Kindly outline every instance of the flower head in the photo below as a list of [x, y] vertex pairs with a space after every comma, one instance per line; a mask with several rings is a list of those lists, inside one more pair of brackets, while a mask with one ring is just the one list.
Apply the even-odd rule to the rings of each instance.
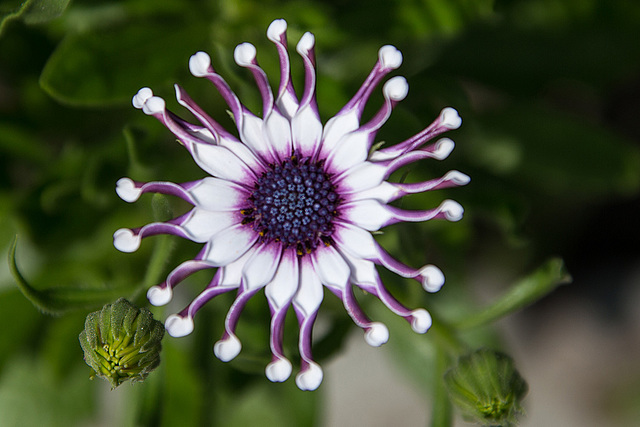
[[242, 348], [235, 331], [240, 314], [247, 301], [263, 288], [271, 311], [270, 342], [272, 361], [266, 368], [266, 376], [275, 383], [287, 380], [293, 367], [283, 353], [282, 339], [285, 314], [292, 305], [298, 320], [301, 369], [295, 381], [302, 390], [315, 390], [322, 381], [322, 369], [313, 359], [311, 349], [312, 328], [323, 297], [323, 286], [340, 298], [353, 321], [365, 331], [365, 340], [374, 347], [386, 343], [389, 331], [383, 324], [371, 321], [355, 302], [352, 284], [378, 297], [392, 311], [405, 318], [417, 333], [427, 332], [432, 320], [425, 309], [410, 310], [399, 303], [383, 285], [375, 266], [382, 266], [401, 276], [419, 281], [427, 292], [437, 292], [445, 281], [442, 272], [432, 264], [413, 269], [390, 256], [370, 234], [390, 224], [406, 221], [424, 221], [436, 218], [458, 221], [464, 212], [458, 203], [447, 199], [433, 210], [407, 211], [387, 204], [405, 195], [466, 184], [470, 178], [455, 170], [435, 180], [406, 184], [385, 181], [399, 167], [423, 159], [445, 159], [454, 147], [452, 140], [444, 138], [426, 146], [437, 135], [460, 126], [461, 120], [454, 109], [446, 107], [431, 125], [406, 141], [370, 153], [377, 132], [386, 121], [395, 105], [407, 95], [408, 85], [404, 77], [392, 77], [383, 86], [384, 104], [369, 122], [360, 124], [365, 104], [376, 86], [403, 62], [401, 53], [393, 46], [382, 46], [375, 66], [357, 93], [336, 115], [323, 125], [319, 116], [315, 94], [315, 41], [312, 33], [304, 33], [296, 48], [304, 62], [305, 78], [302, 94], [298, 97], [291, 82], [285, 20], [276, 20], [268, 27], [267, 36], [276, 45], [281, 71], [278, 93], [273, 94], [265, 74], [256, 61], [256, 47], [246, 42], [235, 47], [234, 61], [252, 73], [263, 100], [263, 117], [257, 117], [241, 103], [224, 79], [216, 73], [207, 54], [199, 51], [188, 60], [191, 74], [208, 79], [222, 95], [234, 118], [238, 134], [237, 138], [204, 112], [179, 85], [175, 86], [177, 101], [197, 118], [200, 124], [189, 123], [165, 108], [165, 101], [144, 87], [133, 97], [133, 105], [162, 122], [177, 137], [200, 167], [212, 176], [188, 183], [154, 182], [140, 183], [124, 177], [117, 182], [117, 192], [122, 199], [131, 203], [148, 191], [178, 196], [194, 206], [188, 213], [167, 222], [152, 223], [136, 229], [120, 229], [114, 233], [114, 246], [125, 253], [137, 250], [143, 237], [159, 234], [171, 234], [204, 244], [200, 254], [174, 269], [163, 283], [149, 289], [147, 296], [153, 305], [163, 305], [171, 300], [174, 287], [187, 276], [199, 270], [218, 268], [210, 284], [183, 310], [165, 320], [168, 333], [175, 337], [186, 335], [193, 331], [195, 314], [207, 301], [222, 293], [234, 290], [238, 293], [226, 317], [224, 337], [214, 345], [215, 355], [224, 362], [235, 358]]
[[446, 373], [444, 378], [445, 384], [453, 401], [462, 412], [465, 418], [487, 426], [510, 426], [515, 424], [519, 415], [523, 412], [521, 402], [528, 390], [527, 384], [515, 367], [512, 359], [505, 354], [486, 349], [480, 349], [461, 357], [457, 365]]
[[109, 381], [114, 389], [126, 380], [142, 381], [160, 364], [161, 341], [164, 335], [164, 328], [162, 324], [153, 318], [152, 314], [146, 309], [136, 307], [124, 298], [120, 298], [115, 303], [105, 305], [101, 310], [88, 314], [85, 323], [85, 328], [78, 337], [84, 352], [84, 359], [97, 375]]

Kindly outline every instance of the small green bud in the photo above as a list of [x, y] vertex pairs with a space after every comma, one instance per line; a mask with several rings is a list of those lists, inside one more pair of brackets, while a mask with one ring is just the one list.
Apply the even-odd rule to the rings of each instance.
[[523, 412], [520, 402], [528, 390], [527, 384], [515, 368], [512, 359], [505, 354], [485, 349], [481, 349], [460, 357], [457, 366], [451, 369], [445, 374], [444, 381], [453, 402], [462, 412], [465, 418], [486, 426], [510, 426], [515, 424], [519, 415]]
[[95, 374], [111, 382], [112, 389], [129, 379], [135, 382], [144, 380], [148, 374], [156, 368], [160, 362], [161, 341], [164, 334], [164, 327], [161, 322], [154, 320], [152, 314], [146, 308], [138, 308], [125, 299], [120, 297], [115, 303], [105, 305], [102, 310], [91, 313], [86, 317], [85, 328], [79, 335], [79, 340], [84, 352], [84, 360], [95, 372]]

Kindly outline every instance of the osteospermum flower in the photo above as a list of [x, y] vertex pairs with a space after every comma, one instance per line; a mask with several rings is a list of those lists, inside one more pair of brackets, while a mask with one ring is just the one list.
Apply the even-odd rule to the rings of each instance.
[[211, 282], [184, 310], [167, 318], [166, 329], [173, 337], [188, 335], [194, 328], [193, 318], [204, 304], [221, 293], [237, 289], [237, 296], [226, 317], [224, 337], [214, 345], [214, 354], [223, 361], [231, 361], [242, 349], [235, 331], [243, 306], [263, 287], [271, 313], [270, 338], [272, 361], [266, 368], [266, 376], [275, 383], [287, 380], [293, 367], [283, 353], [283, 328], [286, 312], [292, 304], [299, 323], [299, 348], [302, 366], [295, 383], [303, 390], [317, 389], [324, 375], [312, 356], [312, 330], [323, 296], [323, 286], [340, 298], [353, 321], [365, 331], [365, 342], [377, 347], [388, 341], [388, 330], [383, 324], [371, 321], [357, 304], [352, 289], [352, 284], [379, 298], [392, 311], [408, 320], [414, 332], [425, 333], [431, 325], [431, 317], [425, 309], [410, 310], [399, 303], [384, 287], [375, 266], [380, 265], [401, 276], [416, 279], [428, 293], [438, 291], [445, 281], [442, 272], [432, 264], [413, 269], [390, 256], [370, 234], [390, 224], [406, 221], [416, 222], [439, 218], [457, 222], [464, 212], [458, 203], [447, 199], [433, 210], [407, 211], [387, 204], [405, 195], [466, 184], [470, 178], [455, 170], [438, 179], [415, 183], [386, 182], [391, 173], [403, 166], [422, 159], [445, 159], [454, 147], [453, 141], [445, 138], [426, 146], [437, 135], [460, 126], [461, 120], [454, 109], [446, 107], [432, 124], [416, 135], [396, 145], [370, 152], [378, 129], [385, 123], [395, 105], [407, 96], [408, 84], [403, 77], [393, 77], [383, 85], [384, 104], [371, 120], [361, 125], [362, 111], [373, 90], [387, 74], [401, 65], [403, 55], [393, 46], [381, 47], [376, 65], [354, 97], [323, 126], [319, 116], [315, 94], [315, 74], [314, 35], [305, 32], [296, 47], [304, 62], [305, 78], [302, 95], [298, 97], [291, 82], [285, 20], [275, 20], [266, 33], [277, 49], [281, 71], [278, 93], [273, 95], [265, 74], [256, 61], [256, 47], [246, 42], [235, 47], [234, 62], [252, 72], [263, 100], [263, 117], [257, 117], [241, 103], [224, 79], [215, 71], [207, 54], [199, 51], [188, 60], [192, 75], [209, 79], [220, 93], [234, 116], [238, 138], [205, 113], [178, 84], [175, 88], [178, 102], [201, 122], [193, 125], [166, 109], [165, 101], [144, 87], [134, 96], [132, 105], [162, 122], [183, 144], [198, 165], [211, 176], [189, 183], [154, 182], [140, 183], [124, 177], [117, 182], [117, 194], [128, 203], [137, 200], [142, 193], [154, 192], [177, 196], [195, 206], [188, 213], [166, 222], [152, 223], [136, 229], [120, 229], [114, 233], [114, 246], [125, 253], [137, 250], [143, 237], [170, 233], [204, 245], [198, 256], [177, 266], [162, 283], [149, 289], [147, 297], [154, 306], [169, 303], [175, 285], [198, 270], [218, 268]]

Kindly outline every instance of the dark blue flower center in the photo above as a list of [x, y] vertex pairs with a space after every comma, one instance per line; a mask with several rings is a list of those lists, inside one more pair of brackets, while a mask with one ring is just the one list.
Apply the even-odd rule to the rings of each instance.
[[328, 245], [332, 243], [333, 220], [336, 215], [339, 199], [329, 175], [324, 170], [321, 163], [308, 161], [309, 159], [298, 160], [296, 156], [292, 157], [278, 165], [273, 165], [259, 177], [255, 184], [253, 192], [248, 200], [249, 207], [241, 211], [244, 216], [243, 223], [249, 224], [260, 233], [262, 239], [282, 242], [286, 247], [295, 246], [299, 255], [312, 252], [320, 242]]

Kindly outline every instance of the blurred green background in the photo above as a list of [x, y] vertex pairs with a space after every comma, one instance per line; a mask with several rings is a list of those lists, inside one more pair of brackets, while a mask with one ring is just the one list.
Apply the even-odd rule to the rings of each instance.
[[[327, 373], [318, 393], [301, 393], [291, 381], [271, 385], [262, 374], [268, 359], [268, 311], [263, 297], [251, 301], [238, 328], [245, 347], [237, 361], [223, 365], [211, 353], [232, 297], [222, 296], [197, 315], [195, 333], [184, 339], [164, 338], [163, 365], [144, 383], [109, 391], [108, 384], [89, 378], [77, 337], [87, 314], [122, 296], [146, 307], [145, 289], [162, 280], [174, 266], [198, 253], [198, 245], [173, 239], [151, 238], [133, 255], [114, 250], [111, 237], [116, 228], [141, 226], [153, 219], [150, 195], [131, 205], [119, 200], [114, 191], [116, 179], [188, 181], [205, 175], [166, 129], [131, 106], [130, 99], [144, 85], [167, 100], [169, 108], [186, 118], [174, 99], [172, 84], [180, 83], [207, 112], [231, 129], [223, 100], [206, 81], [189, 76], [187, 58], [200, 49], [210, 53], [215, 66], [254, 113], [262, 105], [249, 73], [233, 64], [233, 47], [248, 40], [257, 46], [259, 61], [275, 86], [279, 80], [277, 54], [264, 33], [272, 19], [286, 18], [291, 48], [306, 30], [315, 34], [318, 69], [318, 103], [323, 120], [330, 119], [355, 92], [375, 62], [380, 45], [393, 44], [404, 53], [404, 63], [397, 73], [406, 77], [411, 89], [377, 137], [391, 145], [424, 129], [446, 105], [457, 108], [464, 126], [448, 135], [458, 143], [450, 158], [442, 162], [422, 162], [399, 174], [397, 179], [427, 180], [455, 168], [473, 177], [468, 187], [407, 198], [402, 206], [423, 209], [450, 197], [465, 206], [465, 219], [457, 224], [437, 222], [393, 226], [378, 240], [395, 256], [415, 266], [433, 262], [444, 271], [448, 282], [440, 293], [426, 296], [413, 283], [383, 275], [393, 294], [410, 307], [425, 306], [439, 319], [453, 323], [507, 291], [510, 285], [553, 256], [563, 257], [574, 281], [512, 319], [462, 333], [465, 343], [511, 350], [531, 388], [524, 425], [626, 425], [638, 425], [640, 404], [640, 321], [638, 302], [640, 144], [640, 3], [632, 0], [395, 0], [197, 1], [1, 0], [0, 13], [0, 249], [8, 255], [15, 236], [19, 236], [16, 259], [24, 278], [35, 288], [32, 297], [53, 314], [42, 314], [17, 288], [7, 263], [0, 263], [0, 418], [2, 426], [137, 425], [348, 425], [335, 411], [332, 393], [341, 381]], [[434, 393], [438, 396], [438, 333], [419, 336], [366, 295], [359, 299], [373, 318], [388, 322], [392, 337], [385, 351], [428, 414]], [[341, 357], [353, 329], [339, 302], [327, 295], [323, 306], [315, 353], [324, 365]], [[211, 278], [204, 272], [186, 280], [167, 309], [152, 309], [158, 319], [181, 309]], [[551, 400], [542, 398], [540, 377], [559, 382], [556, 368], [570, 381], [583, 374], [585, 394], [560, 393]], [[290, 318], [286, 347], [295, 361], [296, 341], [295, 319]], [[557, 351], [567, 337], [584, 339], [571, 355]], [[302, 86], [301, 60], [292, 52], [294, 84]], [[379, 89], [364, 116], [373, 114], [383, 100]], [[186, 207], [171, 199], [173, 213], [183, 213]], [[365, 394], [344, 397], [366, 402]], [[567, 360], [574, 370], [559, 369]]]

